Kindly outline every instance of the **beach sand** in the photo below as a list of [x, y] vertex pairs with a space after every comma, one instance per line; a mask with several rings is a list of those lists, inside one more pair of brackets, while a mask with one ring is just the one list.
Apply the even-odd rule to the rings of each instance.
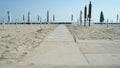
[[74, 39], [78, 40], [76, 39], [81, 40], [120, 40], [120, 27], [118, 26], [110, 26], [108, 27], [104, 25], [92, 25], [91, 27], [87, 26], [83, 27], [85, 26], [82, 26], [78, 25], [80, 26], [76, 25], [67, 25], [68, 28], [72, 35], [73, 35]]
[[[28, 61], [34, 60], [36, 64], [37, 63], [39, 63], [35, 61], [39, 58], [40, 59], [41, 55], [45, 54], [46, 51], [48, 55], [48, 56], [45, 56], [49, 58], [49, 52], [50, 53], [52, 53], [52, 55], [57, 58], [61, 58], [54, 55], [58, 54], [57, 52], [59, 52], [60, 53], [62, 49], [63, 49], [63, 53], [64, 54], [64, 50], [66, 51], [68, 49], [64, 49], [60, 46], [58, 45], [64, 45], [63, 42], [65, 43], [67, 43], [68, 47], [73, 42], [66, 42], [66, 38], [63, 38], [68, 36], [68, 34], [64, 35], [62, 34], [67, 32], [65, 31], [64, 33], [64, 29], [60, 29], [60, 31], [56, 31], [58, 32], [54, 34], [58, 36], [56, 37], [57, 36], [52, 37], [53, 41], [54, 39], [58, 39], [49, 43], [56, 43], [53, 45], [53, 44], [50, 47], [48, 43], [42, 42], [46, 36], [52, 32], [58, 25], [53, 25], [55, 24], [49, 25], [42, 24], [41, 26], [37, 24], [32, 25], [32, 24], [27, 25], [23, 24], [25, 25], [5, 25], [4, 29], [2, 24], [1, 26], [0, 24], [0, 66], [3, 68], [4, 68], [4, 66], [8, 66], [6, 67], [9, 68], [9, 64], [11, 66], [12, 64], [16, 66], [17, 64], [18, 66], [25, 65], [21, 62], [28, 64], [28, 67], [33, 66], [34, 66], [34, 63]], [[103, 64], [103, 68], [109, 68], [104, 66], [109, 60], [108, 66], [112, 64], [116, 64], [119, 65], [120, 49], [119, 43], [120, 39], [120, 27], [116, 26], [109, 26], [109, 27], [101, 25], [93, 25], [90, 27], [86, 26], [86, 27], [78, 25], [65, 25], [67, 26], [69, 30], [73, 37], [72, 40], [74, 37], [73, 43], [75, 43], [80, 51], [86, 58], [90, 63], [91, 64], [93, 64], [93, 66], [100, 65], [102, 66]], [[79, 68], [82, 66], [65, 66], [67, 65], [60, 66], [48, 65], [48, 66], [43, 64], [41, 67], [42, 68]], [[51, 48], [56, 48], [56, 47], [61, 49], [56, 51], [55, 50], [56, 54], [53, 54], [55, 52], [50, 52], [54, 49], [51, 50]], [[76, 44], [74, 41], [74, 40], [78, 42]], [[75, 53], [70, 53], [70, 55], [74, 54]], [[102, 61], [103, 62], [99, 61], [100, 58]], [[53, 61], [54, 60], [48, 59], [49, 60]], [[114, 66], [110, 68], [115, 68]], [[96, 60], [96, 62], [92, 61], [95, 60]], [[115, 53], [115, 57], [113, 56]], [[56, 61], [57, 64], [57, 62], [55, 59], [54, 62]], [[88, 67], [84, 67], [82, 68], [86, 68]], [[60, 40], [57, 42], [55, 41]], [[33, 55], [34, 57], [30, 56]], [[51, 38], [51, 36], [48, 37]], [[60, 43], [60, 44], [58, 43], [59, 41]], [[70, 47], [72, 48], [71, 50], [74, 48]], [[69, 51], [70, 49], [69, 48], [68, 48]], [[64, 56], [62, 55], [60, 55], [60, 56]], [[96, 55], [97, 57], [97, 58], [95, 57]], [[43, 45], [46, 44], [45, 46]], [[67, 40], [69, 40], [68, 38]], [[62, 42], [60, 42], [61, 40]], [[67, 55], [66, 53], [65, 55]], [[50, 57], [52, 57], [51, 55]], [[68, 56], [67, 58], [69, 58]], [[34, 59], [36, 58], [36, 60]], [[45, 58], [44, 60], [46, 60]], [[58, 60], [60, 59], [56, 59]], [[99, 66], [97, 67], [99, 68]], [[62, 38], [59, 38], [60, 37]], [[20, 62], [20, 65], [19, 64]], [[3, 64], [3, 67], [2, 66]]]
[[40, 45], [40, 44], [47, 35], [54, 30], [54, 29], [58, 26], [54, 24], [50, 25], [52, 24], [48, 25], [42, 24], [43, 25], [35, 24], [28, 24], [30, 25], [24, 24], [20, 24], [16, 25], [14, 24], [11, 24], [7, 25], [0, 25], [0, 64], [8, 64], [18, 62], [31, 51], [35, 48]]

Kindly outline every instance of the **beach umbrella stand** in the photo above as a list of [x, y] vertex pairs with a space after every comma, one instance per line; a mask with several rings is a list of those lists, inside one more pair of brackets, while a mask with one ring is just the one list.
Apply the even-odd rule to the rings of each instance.
[[89, 7], [89, 11], [88, 15], [89, 21], [89, 27], [91, 25], [90, 22], [91, 22], [91, 18], [92, 10], [92, 5], [90, 0]]
[[85, 4], [84, 13], [84, 26], [86, 26], [86, 22], [87, 14], [87, 6]]

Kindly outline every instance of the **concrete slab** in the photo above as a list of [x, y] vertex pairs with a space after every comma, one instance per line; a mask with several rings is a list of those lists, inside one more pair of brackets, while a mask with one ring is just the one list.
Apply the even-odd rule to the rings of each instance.
[[75, 40], [79, 43], [85, 43], [83, 42], [88, 43], [112, 43], [113, 44], [120, 43], [120, 40], [77, 40], [79, 39]]
[[77, 41], [79, 47], [82, 52], [85, 56], [88, 61], [88, 62], [90, 65], [90, 67], [97, 68], [120, 68], [120, 45], [118, 45], [120, 41], [116, 40], [82, 40], [80, 41], [81, 40]]
[[98, 53], [96, 54], [101, 53], [108, 53], [108, 49], [107, 51], [103, 46], [101, 46], [98, 44], [94, 44], [84, 45], [80, 45], [79, 43], [79, 47], [84, 54], [89, 54], [93, 53], [91, 54], [96, 53], [94, 54]]
[[[66, 42], [60, 42], [62, 43], [55, 42], [57, 43], [53, 42], [44, 42], [46, 43], [42, 43], [41, 47], [38, 49], [40, 50], [36, 49], [39, 50], [34, 52], [39, 52], [39, 54], [34, 54], [36, 55], [32, 56], [31, 55], [32, 59], [28, 59], [31, 60], [29, 62], [34, 63], [36, 65], [46, 65], [44, 64], [49, 65], [61, 65], [59, 66], [66, 65], [73, 66], [84, 65], [88, 65], [88, 64], [82, 53], [80, 52], [76, 44], [72, 42], [71, 43], [69, 42], [70, 43]], [[37, 59], [36, 56], [39, 56]], [[27, 63], [28, 61], [27, 59]]]
[[105, 45], [107, 46], [103, 46], [107, 51], [108, 49], [108, 53], [115, 53], [120, 54], [120, 46], [118, 45], [111, 45], [107, 44], [110, 46]]
[[101, 54], [109, 53], [113, 53], [117, 54], [115, 53], [120, 54], [120, 45], [118, 45], [120, 41], [116, 41], [106, 40], [82, 40], [78, 42], [78, 45], [82, 52], [86, 54], [88, 54], [93, 53], [91, 54], [95, 53], [93, 54], [103, 53]]
[[120, 54], [85, 54], [85, 55], [87, 58], [90, 64], [90, 65], [95, 66], [119, 66], [120, 68]]

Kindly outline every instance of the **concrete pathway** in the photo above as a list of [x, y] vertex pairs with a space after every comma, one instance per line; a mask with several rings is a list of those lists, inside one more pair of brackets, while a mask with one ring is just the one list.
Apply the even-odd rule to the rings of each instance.
[[73, 38], [69, 31], [68, 30], [65, 25], [61, 25], [57, 28], [55, 28], [57, 29], [53, 31], [55, 32], [52, 32], [49, 36], [45, 38], [44, 42], [40, 44], [40, 46], [35, 49], [31, 54], [32, 55], [27, 56], [27, 58], [25, 58], [24, 65], [28, 64], [27, 65], [27, 66], [31, 65], [31, 64], [35, 66], [49, 66], [47, 67], [52, 66], [89, 66], [88, 62], [87, 61], [79, 49], [77, 44], [75, 43]]

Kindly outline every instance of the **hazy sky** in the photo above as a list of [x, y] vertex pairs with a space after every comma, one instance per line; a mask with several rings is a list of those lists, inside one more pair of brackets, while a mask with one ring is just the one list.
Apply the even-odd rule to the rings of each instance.
[[[74, 21], [77, 21], [77, 17], [78, 19], [79, 17], [80, 10], [84, 11], [84, 6], [89, 4], [89, 2], [90, 0], [0, 0], [0, 22], [2, 21], [2, 17], [3, 19], [4, 17], [7, 22], [7, 12], [8, 10], [11, 11], [12, 15], [12, 22], [14, 22], [16, 18], [17, 19], [19, 20], [17, 21], [22, 21], [22, 15], [24, 14], [26, 18], [27, 21], [27, 17], [28, 11], [30, 11], [32, 19], [32, 21], [37, 21], [37, 15], [39, 15], [42, 19], [42, 21], [45, 21], [47, 13], [47, 10], [51, 11], [50, 12], [50, 19], [52, 20], [53, 13], [54, 15], [55, 13], [56, 21], [70, 21], [71, 19], [71, 14], [75, 15], [74, 16]], [[96, 22], [100, 20], [99, 19], [100, 11], [103, 11], [104, 13], [105, 19], [114, 19], [112, 20], [116, 21], [116, 15], [119, 14], [120, 14], [120, 0], [91, 0], [92, 1], [93, 9], [92, 16], [92, 20]]]

